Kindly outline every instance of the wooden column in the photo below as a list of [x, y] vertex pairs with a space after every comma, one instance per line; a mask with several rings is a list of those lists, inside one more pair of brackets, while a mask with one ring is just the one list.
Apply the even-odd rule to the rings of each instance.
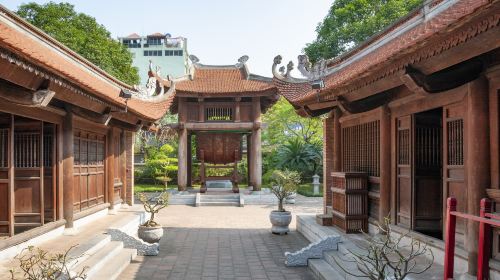
[[187, 149], [187, 142], [188, 136], [187, 138], [188, 131], [184, 128], [179, 130], [179, 134], [178, 155], [178, 190], [181, 191], [185, 191], [187, 186], [187, 158], [188, 154]]
[[192, 185], [192, 134], [190, 133], [188, 133], [187, 142], [187, 187], [191, 187]]
[[491, 184], [491, 188], [500, 189], [500, 153], [499, 149], [500, 129], [499, 121], [500, 117], [499, 111], [499, 99], [500, 77], [500, 67], [496, 67], [487, 73], [489, 88], [489, 107], [490, 121], [489, 119], [490, 127], [490, 148]]
[[108, 132], [106, 140], [107, 142], [107, 154], [106, 159], [107, 169], [106, 167], [107, 173], [107, 195], [108, 199], [107, 200], [110, 205], [109, 209], [112, 210], [114, 209], [114, 180], [115, 176], [114, 172], [115, 168], [115, 155], [114, 138], [115, 134], [114, 132], [114, 128], [111, 127]]
[[240, 111], [240, 107], [241, 97], [236, 97], [235, 100], [235, 104], [234, 121], [236, 122], [240, 122], [241, 120]]
[[251, 186], [250, 180], [251, 168], [251, 160], [250, 156], [251, 142], [251, 135], [249, 134], [246, 135], [247, 143], [247, 182], [248, 186]]
[[327, 212], [327, 207], [330, 206], [331, 208], [332, 198], [332, 190], [331, 192], [332, 181], [331, 172], [333, 172], [333, 154], [334, 138], [338, 137], [338, 135], [334, 135], [334, 111], [331, 111], [326, 119], [323, 120], [323, 194], [324, 194], [323, 198], [324, 214], [328, 213]]
[[[198, 98], [198, 121], [200, 122], [204, 122], [205, 120], [205, 112], [204, 99], [202, 98]], [[180, 113], [180, 110], [179, 111]]]
[[127, 199], [127, 167], [126, 146], [126, 132], [122, 129], [120, 136], [120, 161], [119, 159], [121, 172], [120, 172], [122, 184], [122, 203], [126, 203]]
[[[489, 117], [488, 90], [487, 81], [482, 77], [470, 83], [467, 101], [467, 133], [466, 160], [467, 202], [467, 212], [470, 214], [479, 215], [480, 205], [480, 200], [486, 196], [485, 189], [489, 187], [490, 183], [489, 154]], [[478, 250], [477, 246], [478, 234], [478, 223], [469, 220], [467, 221], [466, 244], [466, 248], [468, 252], [468, 273], [475, 276], [477, 272], [477, 266]]]
[[9, 195], [9, 232], [10, 236], [14, 236], [14, 227], [15, 197], [15, 193], [14, 182], [15, 184], [14, 175], [15, 177], [14, 170], [14, 163], [15, 165], [14, 156], [14, 138], [15, 128], [14, 115], [11, 115], [10, 125], [9, 142], [8, 148], [9, 150], [9, 167], [8, 171], [9, 185], [8, 183], [9, 189], [8, 193]]
[[385, 217], [389, 216], [391, 208], [391, 138], [391, 123], [390, 112], [386, 105], [381, 108], [380, 117], [380, 182], [379, 211], [378, 215], [380, 225], [384, 225], [384, 221]]
[[178, 110], [179, 132], [178, 157], [178, 191], [185, 191], [187, 186], [187, 144], [188, 132], [185, 126], [187, 119], [187, 111], [186, 109], [185, 98], [180, 97], [178, 103]]
[[342, 115], [342, 113], [340, 109], [335, 107], [334, 111], [333, 130], [334, 139], [333, 137], [333, 171], [336, 172], [341, 172], [342, 170], [341, 153], [341, 128], [340, 119]]
[[73, 228], [74, 226], [73, 216], [74, 204], [74, 193], [73, 195], [74, 189], [73, 178], [74, 168], [74, 142], [73, 119], [73, 114], [71, 109], [66, 110], [66, 114], [64, 118], [62, 126], [63, 140], [63, 215], [66, 222], [66, 228]]
[[254, 128], [251, 135], [250, 160], [251, 167], [250, 170], [250, 182], [253, 187], [257, 191], [261, 189], [262, 179], [262, 166], [261, 143], [261, 116], [260, 97], [252, 97], [252, 112], [253, 118]]

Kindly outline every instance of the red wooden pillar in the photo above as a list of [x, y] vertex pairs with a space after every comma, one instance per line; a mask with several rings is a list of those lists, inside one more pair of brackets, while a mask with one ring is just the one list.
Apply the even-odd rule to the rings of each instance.
[[342, 115], [342, 113], [340, 109], [335, 107], [334, 112], [333, 134], [333, 171], [336, 172], [342, 172], [341, 151], [341, 128], [340, 119]]
[[187, 187], [191, 187], [192, 185], [192, 134], [190, 133], [188, 133], [187, 142]]
[[179, 133], [178, 156], [178, 191], [185, 191], [187, 186], [187, 155], [188, 157], [187, 150], [188, 132], [185, 126], [187, 119], [187, 110], [185, 102], [186, 102], [185, 98], [179, 98], [178, 106], [179, 106], [178, 110], [179, 128]]
[[74, 142], [73, 119], [73, 114], [72, 110], [66, 110], [66, 114], [64, 118], [62, 126], [63, 140], [63, 215], [66, 222], [66, 228], [73, 228], [74, 226], [73, 216], [74, 204], [74, 194], [73, 196], [74, 188], [73, 182], [74, 164]]
[[[468, 84], [469, 88], [467, 111], [467, 121], [468, 125], [467, 134], [466, 158], [467, 184], [467, 213], [479, 216], [480, 200], [486, 196], [486, 188], [490, 186], [490, 172], [489, 125], [489, 119], [488, 88], [486, 79], [480, 78]], [[477, 222], [468, 219], [467, 223], [466, 244], [466, 248], [468, 252], [468, 273], [472, 275], [477, 275], [477, 268], [479, 227]]]
[[335, 118], [333, 110], [324, 121], [323, 119], [323, 195], [323, 202], [324, 214], [327, 214], [327, 208], [330, 204], [332, 200], [332, 193], [331, 189], [332, 183], [332, 179], [331, 174], [334, 170], [333, 165], [333, 160], [334, 156], [333, 154], [334, 138], [338, 137], [338, 135], [334, 135], [334, 124]]
[[[479, 228], [479, 243], [478, 245], [479, 249], [478, 256], [478, 270], [477, 279], [489, 279], [489, 260], [491, 253], [492, 244], [491, 243], [491, 225], [481, 222]], [[492, 209], [491, 201], [487, 199], [482, 199], [480, 205], [480, 217], [485, 218], [485, 213], [491, 213]]]
[[262, 177], [262, 166], [261, 143], [261, 118], [260, 97], [252, 97], [252, 111], [254, 127], [251, 134], [250, 157], [250, 166], [251, 164], [250, 173], [250, 183], [255, 191], [259, 191], [261, 189]]
[[14, 142], [15, 124], [15, 120], [14, 115], [11, 115], [10, 125], [9, 142], [8, 146], [9, 152], [9, 167], [8, 171], [9, 185], [8, 183], [9, 189], [8, 193], [9, 195], [8, 199], [9, 207], [9, 235], [12, 236], [14, 235], [14, 227], [15, 197], [15, 190], [14, 183], [15, 185], [14, 175], [15, 177], [14, 170], [14, 163], [15, 165], [14, 156]]
[[453, 279], [454, 265], [455, 243], [456, 220], [456, 216], [450, 214], [452, 211], [456, 211], [457, 207], [457, 202], [455, 198], [451, 197], [447, 199], [446, 223], [445, 236], [445, 249], [444, 272], [444, 279]]
[[122, 183], [122, 203], [125, 204], [127, 203], [127, 158], [126, 153], [127, 155], [126, 148], [126, 134], [125, 130], [122, 129], [122, 130], [120, 134], [120, 169], [121, 169], [120, 174], [121, 179]]
[[109, 209], [112, 210], [114, 209], [114, 194], [115, 162], [115, 154], [114, 137], [115, 135], [113, 126], [108, 131], [106, 142], [107, 140], [107, 155], [106, 159], [107, 169], [106, 167], [107, 173], [107, 195], [108, 199], [107, 200], [110, 205]]

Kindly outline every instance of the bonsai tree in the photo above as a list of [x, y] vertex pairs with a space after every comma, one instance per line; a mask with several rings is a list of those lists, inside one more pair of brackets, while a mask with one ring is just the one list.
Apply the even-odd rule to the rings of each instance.
[[[333, 258], [337, 265], [347, 274], [357, 278], [364, 278], [372, 280], [383, 280], [388, 279], [401, 280], [406, 278], [410, 275], [422, 274], [432, 266], [434, 259], [432, 251], [428, 248], [426, 243], [412, 237], [408, 236], [409, 232], [398, 237], [395, 237], [392, 232], [389, 218], [385, 218], [384, 225], [378, 225], [379, 234], [372, 236], [364, 233], [368, 244], [360, 247], [359, 253], [349, 249], [344, 259]], [[354, 263], [357, 271], [344, 266], [341, 261], [348, 263]], [[409, 243], [402, 241], [407, 237], [411, 238]]]
[[[22, 250], [14, 259], [19, 262], [19, 267], [22, 272], [19, 272], [14, 269], [10, 269], [11, 279], [14, 280], [18, 279], [41, 280], [54, 280], [58, 279], [77, 280], [83, 280], [87, 278], [85, 271], [88, 267], [83, 268], [81, 271], [71, 273], [67, 263], [74, 259], [69, 256], [69, 252], [77, 245], [71, 247], [64, 253], [51, 254], [47, 251], [33, 246], [30, 246]], [[18, 273], [22, 273], [22, 277], [19, 277]]]
[[291, 171], [286, 169], [282, 171], [278, 170], [273, 171], [272, 176], [272, 180], [273, 184], [271, 187], [271, 191], [278, 199], [278, 212], [285, 212], [283, 205], [283, 201], [296, 193], [299, 184], [301, 179], [299, 173], [295, 171]]
[[154, 219], [156, 214], [162, 209], [168, 206], [169, 194], [168, 192], [163, 192], [157, 196], [149, 198], [143, 193], [139, 193], [138, 196], [139, 199], [143, 205], [146, 212], [150, 214], [150, 218], [141, 226], [150, 227], [156, 227], [160, 225]]

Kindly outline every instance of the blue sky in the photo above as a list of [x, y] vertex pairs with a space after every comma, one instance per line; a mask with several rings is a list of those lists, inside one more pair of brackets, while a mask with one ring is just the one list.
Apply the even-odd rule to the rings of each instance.
[[[245, 54], [250, 56], [248, 63], [251, 72], [266, 76], [271, 76], [271, 65], [275, 55], [281, 54], [285, 61], [296, 60], [306, 43], [314, 40], [316, 26], [326, 16], [333, 0], [199, 0], [160, 1], [156, 0], [139, 1], [119, 0], [67, 0], [79, 11], [93, 16], [111, 32], [114, 38], [135, 32], [142, 35], [156, 32], [167, 33], [188, 38], [188, 51], [200, 58], [200, 62], [206, 64], [234, 64], [240, 56]], [[30, 1], [8, 0], [1, 0], [0, 3], [13, 11], [21, 4]], [[42, 3], [49, 2], [35, 0], [34, 2]]]

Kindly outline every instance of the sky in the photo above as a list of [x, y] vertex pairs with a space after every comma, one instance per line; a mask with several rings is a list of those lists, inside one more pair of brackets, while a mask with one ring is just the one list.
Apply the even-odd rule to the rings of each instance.
[[[251, 58], [247, 63], [251, 73], [270, 77], [273, 58], [279, 54], [284, 58], [283, 62], [293, 61], [297, 65], [297, 57], [308, 42], [312, 42], [316, 36], [315, 29], [327, 14], [333, 0], [179, 0], [175, 1], [165, 0], [130, 1], [126, 0], [66, 0], [74, 5], [76, 10], [93, 16], [110, 31], [114, 38], [125, 36], [135, 32], [141, 35], [151, 34], [156, 32], [169, 33], [174, 37], [181, 36], [187, 38], [188, 52], [197, 56], [202, 64], [211, 64], [220, 65], [235, 64], [241, 55], [247, 55]], [[9, 0], [0, 0], [1, 4], [12, 10], [16, 10], [19, 5], [31, 1]], [[33, 0], [38, 3], [45, 3], [49, 1]]]

